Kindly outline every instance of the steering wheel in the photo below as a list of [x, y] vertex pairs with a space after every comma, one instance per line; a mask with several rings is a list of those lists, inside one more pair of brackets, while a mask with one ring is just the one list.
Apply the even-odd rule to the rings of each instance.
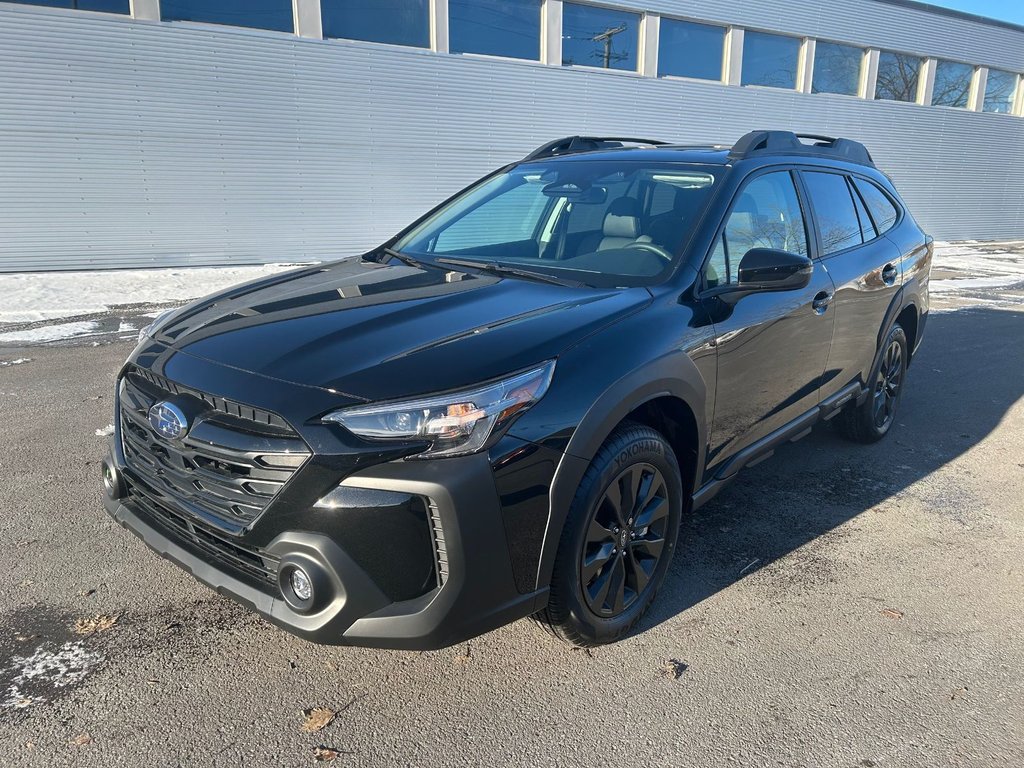
[[668, 250], [652, 242], [635, 242], [625, 246], [625, 249], [635, 249], [648, 251], [668, 261], [672, 261], [674, 257]]

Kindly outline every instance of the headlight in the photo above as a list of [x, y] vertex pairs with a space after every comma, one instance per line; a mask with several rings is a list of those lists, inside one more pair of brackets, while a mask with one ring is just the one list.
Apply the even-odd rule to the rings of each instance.
[[554, 360], [540, 366], [475, 388], [442, 395], [368, 406], [349, 407], [329, 414], [322, 420], [339, 423], [359, 437], [381, 440], [428, 440], [431, 446], [418, 456], [427, 457], [452, 456], [473, 453], [483, 448], [492, 434], [505, 428], [514, 418], [537, 402], [547, 391], [555, 366]]
[[152, 322], [139, 330], [138, 343], [140, 344], [148, 338], [152, 336], [154, 332], [164, 319], [165, 319], [176, 310], [173, 309], [170, 309], [159, 312]]

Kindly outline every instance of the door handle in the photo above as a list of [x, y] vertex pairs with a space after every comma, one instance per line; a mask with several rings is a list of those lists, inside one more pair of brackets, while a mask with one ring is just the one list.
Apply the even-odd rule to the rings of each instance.
[[891, 262], [884, 267], [881, 274], [883, 282], [887, 285], [892, 285], [895, 283], [898, 276], [898, 269]]
[[816, 294], [812, 302], [812, 309], [818, 314], [824, 314], [828, 307], [834, 296], [833, 292], [821, 291]]

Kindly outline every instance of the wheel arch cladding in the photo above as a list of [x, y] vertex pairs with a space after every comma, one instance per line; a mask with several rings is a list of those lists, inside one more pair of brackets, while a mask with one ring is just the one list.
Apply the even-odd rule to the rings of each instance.
[[907, 365], [909, 366], [913, 359], [918, 337], [919, 317], [917, 308], [914, 303], [910, 303], [904, 307], [896, 318], [895, 322], [899, 324], [904, 330], [907, 337], [908, 355]]
[[611, 385], [597, 398], [575, 430], [557, 470], [551, 486], [549, 515], [538, 572], [538, 587], [546, 586], [550, 581], [555, 554], [573, 498], [587, 468], [601, 446], [622, 422], [632, 420], [646, 424], [664, 434], [677, 456], [684, 482], [685, 504], [689, 504], [706, 452], [706, 423], [697, 415], [705, 413], [706, 384], [692, 360], [683, 351], [675, 351], [631, 372]]

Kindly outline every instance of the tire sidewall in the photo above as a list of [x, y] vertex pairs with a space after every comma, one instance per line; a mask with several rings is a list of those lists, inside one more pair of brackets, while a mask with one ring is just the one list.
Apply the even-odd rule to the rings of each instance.
[[[634, 427], [626, 431], [628, 439], [610, 441], [607, 447], [615, 449], [610, 456], [599, 453], [587, 474], [572, 504], [558, 555], [557, 587], [568, 598], [566, 606], [571, 618], [589, 638], [597, 642], [608, 642], [622, 636], [637, 622], [656, 595], [675, 552], [681, 518], [683, 490], [677, 460], [668, 443], [654, 430], [644, 427]], [[626, 468], [637, 463], [650, 463], [662, 473], [668, 491], [669, 515], [666, 527], [666, 548], [652, 575], [649, 590], [618, 616], [603, 618], [592, 611], [584, 598], [579, 565], [587, 529], [598, 504], [609, 486]]]

